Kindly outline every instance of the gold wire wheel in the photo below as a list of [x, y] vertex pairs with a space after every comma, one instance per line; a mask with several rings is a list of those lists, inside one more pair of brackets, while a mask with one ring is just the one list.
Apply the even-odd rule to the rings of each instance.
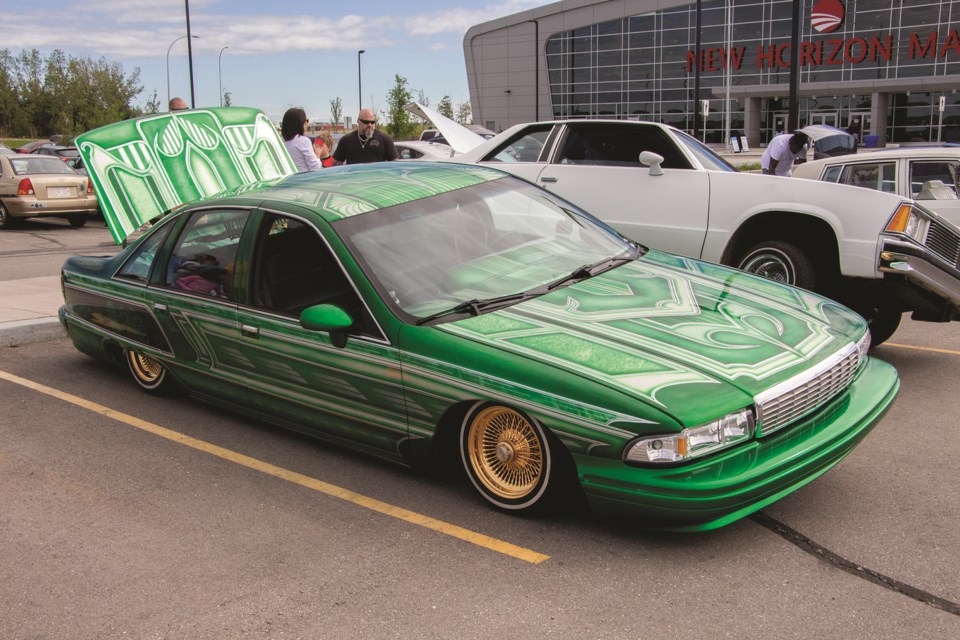
[[524, 499], [539, 486], [545, 467], [543, 446], [537, 431], [529, 421], [516, 411], [505, 407], [494, 406], [484, 409], [471, 420], [467, 437], [467, 450], [469, 462], [479, 482], [497, 497], [508, 500]]
[[148, 388], [153, 387], [160, 383], [164, 375], [165, 369], [161, 363], [153, 358], [134, 351], [127, 351], [128, 362], [132, 373], [140, 384]]

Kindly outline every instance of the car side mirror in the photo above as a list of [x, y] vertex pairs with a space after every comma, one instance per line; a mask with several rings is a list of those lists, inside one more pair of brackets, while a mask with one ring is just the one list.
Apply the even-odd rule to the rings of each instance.
[[664, 161], [664, 157], [654, 152], [648, 151], [642, 151], [639, 156], [639, 161], [642, 165], [651, 167], [649, 173], [652, 176], [659, 176], [664, 174], [660, 164]]
[[353, 320], [348, 313], [338, 306], [327, 304], [322, 304], [309, 307], [302, 312], [299, 319], [302, 328], [312, 331], [323, 331], [329, 333], [333, 346], [340, 348], [346, 345], [347, 331], [353, 324]]

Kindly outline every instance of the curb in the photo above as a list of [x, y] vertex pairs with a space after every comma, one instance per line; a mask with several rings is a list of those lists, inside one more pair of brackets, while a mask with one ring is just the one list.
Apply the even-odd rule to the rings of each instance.
[[66, 333], [62, 325], [57, 317], [47, 317], [38, 319], [0, 323], [0, 348], [9, 347], [15, 347], [30, 344], [61, 339], [66, 337]]

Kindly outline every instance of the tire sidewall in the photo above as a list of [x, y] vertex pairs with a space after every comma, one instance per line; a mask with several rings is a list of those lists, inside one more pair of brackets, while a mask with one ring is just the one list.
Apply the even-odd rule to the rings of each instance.
[[139, 387], [150, 393], [160, 394], [166, 386], [168, 372], [164, 366], [160, 375], [152, 382], [144, 379], [137, 370], [137, 365], [134, 360], [138, 355], [135, 351], [127, 350], [125, 354], [128, 369], [132, 377]]

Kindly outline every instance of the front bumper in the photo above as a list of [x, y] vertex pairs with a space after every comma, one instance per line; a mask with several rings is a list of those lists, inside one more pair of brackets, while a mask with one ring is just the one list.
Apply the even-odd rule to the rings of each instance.
[[957, 310], [960, 310], [960, 268], [922, 246], [896, 238], [884, 238], [879, 267], [881, 272], [903, 276], [908, 282], [945, 300]]
[[899, 379], [894, 368], [887, 363], [870, 358], [848, 389], [819, 411], [786, 429], [695, 463], [669, 468], [631, 467], [618, 460], [582, 455], [574, 455], [584, 491], [591, 506], [597, 512], [639, 517], [644, 526], [678, 531], [704, 531], [725, 526], [780, 499], [820, 476], [849, 454], [879, 421], [891, 405], [899, 389]]

